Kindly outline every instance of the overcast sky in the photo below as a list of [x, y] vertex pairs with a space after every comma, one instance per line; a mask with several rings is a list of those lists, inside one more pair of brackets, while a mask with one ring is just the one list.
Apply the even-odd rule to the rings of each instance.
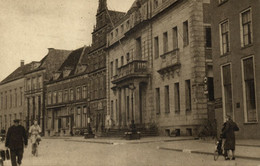
[[[98, 0], [0, 0], [0, 77], [0, 81], [13, 72], [20, 64], [20, 60], [25, 60], [26, 64], [32, 61], [40, 61], [48, 52], [47, 48], [53, 48], [70, 50], [91, 44], [91, 32], [93, 31], [93, 27], [95, 23], [95, 17], [98, 5]], [[109, 9], [112, 10], [122, 11], [126, 12], [131, 6], [134, 0], [107, 0]]]

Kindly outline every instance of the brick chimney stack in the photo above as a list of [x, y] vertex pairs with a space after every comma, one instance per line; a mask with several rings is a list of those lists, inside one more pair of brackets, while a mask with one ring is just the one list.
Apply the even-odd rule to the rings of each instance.
[[24, 66], [24, 60], [21, 60], [20, 65], [21, 67]]

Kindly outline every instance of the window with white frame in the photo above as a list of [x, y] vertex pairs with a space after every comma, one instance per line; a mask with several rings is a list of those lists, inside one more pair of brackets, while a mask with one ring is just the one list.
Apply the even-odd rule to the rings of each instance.
[[220, 43], [221, 55], [223, 55], [229, 52], [230, 50], [230, 45], [229, 40], [230, 42], [229, 35], [229, 21], [227, 20], [223, 22], [220, 25]]
[[241, 29], [241, 46], [243, 47], [251, 44], [252, 42], [252, 21], [251, 12], [251, 8], [250, 8], [246, 10], [241, 13], [240, 13]]
[[230, 64], [222, 66], [222, 82], [223, 102], [224, 110], [224, 115], [228, 115], [232, 117], [233, 117], [233, 106], [232, 89], [232, 84], [231, 69], [231, 65]]
[[257, 120], [256, 102], [255, 85], [254, 66], [254, 60], [252, 56], [251, 57], [242, 59], [242, 66], [243, 74], [242, 72], [243, 84], [244, 103], [245, 118], [245, 122], [256, 122]]

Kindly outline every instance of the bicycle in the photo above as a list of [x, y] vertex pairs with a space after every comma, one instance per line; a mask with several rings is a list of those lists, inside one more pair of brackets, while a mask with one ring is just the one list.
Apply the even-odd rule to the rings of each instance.
[[39, 137], [37, 135], [33, 135], [32, 142], [32, 154], [37, 157], [38, 155], [38, 150], [39, 142], [41, 141]]
[[222, 147], [223, 141], [224, 140], [220, 139], [216, 141], [215, 145], [214, 156], [214, 160], [216, 161], [220, 155], [223, 156], [223, 151]]

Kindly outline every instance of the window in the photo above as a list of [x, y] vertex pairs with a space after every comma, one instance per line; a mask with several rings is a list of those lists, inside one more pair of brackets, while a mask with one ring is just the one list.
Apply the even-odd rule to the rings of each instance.
[[83, 86], [83, 99], [86, 99], [87, 97], [87, 86]]
[[12, 114], [9, 114], [9, 121], [10, 125], [8, 126], [12, 126]]
[[175, 113], [180, 113], [180, 94], [179, 83], [175, 83], [174, 86], [174, 101], [175, 109]]
[[159, 114], [160, 114], [160, 88], [156, 88], [156, 113]]
[[110, 69], [111, 79], [113, 76], [113, 71], [114, 65], [113, 67], [113, 62], [114, 61], [110, 62]]
[[245, 121], [248, 122], [255, 122], [257, 121], [256, 102], [255, 85], [254, 66], [254, 61], [253, 57], [249, 57], [251, 58], [246, 58], [242, 60], [242, 64], [243, 74], [242, 79], [243, 77], [243, 84], [244, 100], [245, 110], [244, 108], [245, 114]]
[[64, 90], [64, 102], [67, 102], [68, 100], [68, 90]]
[[17, 89], [15, 89], [15, 95], [14, 93], [15, 97], [14, 95], [15, 98], [14, 105], [16, 108], [18, 103], [17, 94]]
[[112, 99], [111, 101], [111, 105], [110, 108], [111, 106], [110, 114], [110, 118], [113, 119], [114, 111], [114, 103]]
[[113, 32], [111, 32], [111, 39], [113, 39]]
[[115, 36], [118, 36], [118, 29], [116, 29]]
[[159, 56], [159, 42], [158, 37], [155, 37], [154, 40], [154, 52], [155, 58], [158, 58]]
[[116, 59], [115, 66], [115, 73], [117, 76], [118, 72], [118, 59]]
[[124, 24], [122, 24], [121, 27], [121, 33], [125, 32], [124, 31]]
[[130, 60], [130, 55], [129, 51], [126, 55], [127, 64]]
[[27, 89], [25, 90], [31, 90], [31, 81], [29, 77], [27, 80]]
[[178, 47], [178, 31], [177, 26], [173, 28], [173, 49], [177, 49]]
[[43, 79], [42, 81], [42, 76], [38, 76], [38, 88], [42, 88], [42, 83]]
[[164, 53], [168, 52], [168, 34], [169, 33], [165, 32], [163, 34], [163, 49]]
[[136, 40], [136, 55], [138, 58], [138, 60], [141, 60], [142, 54], [142, 42], [141, 37], [138, 37]]
[[186, 98], [185, 103], [186, 107], [186, 111], [191, 111], [191, 85], [190, 80], [185, 80], [185, 96]]
[[154, 9], [157, 8], [159, 3], [158, 4], [158, 0], [154, 0]]
[[220, 41], [221, 55], [223, 55], [229, 52], [230, 51], [229, 42], [229, 23], [228, 21], [224, 21], [224, 22], [220, 24]]
[[12, 90], [8, 91], [10, 92], [10, 98], [9, 107], [12, 108], [12, 97], [13, 99], [12, 94]]
[[82, 96], [81, 87], [77, 87], [76, 96], [76, 100], [80, 100]]
[[231, 66], [229, 63], [228, 65], [222, 66], [222, 81], [223, 101], [224, 111], [224, 115], [228, 115], [232, 117], [233, 117], [233, 108], [232, 93], [231, 70]]
[[24, 105], [23, 104], [23, 89], [24, 88], [20, 87], [20, 106]]
[[62, 95], [63, 97], [62, 91], [59, 91], [58, 94], [58, 103], [62, 103]]
[[121, 56], [121, 66], [125, 65], [124, 64], [124, 56]]
[[211, 77], [206, 78], [208, 79], [207, 83], [208, 91], [208, 97], [209, 101], [214, 101], [214, 79], [215, 78]]
[[73, 101], [74, 99], [74, 93], [73, 89], [70, 89], [70, 95], [69, 93], [70, 97], [70, 101]]
[[188, 21], [184, 21], [186, 22], [183, 22], [183, 43], [184, 47], [188, 45], [189, 43], [189, 32], [188, 25]]
[[57, 103], [57, 92], [55, 92], [57, 91], [53, 92], [53, 97], [52, 95], [53, 98], [52, 100], [54, 105], [55, 104]]
[[205, 39], [206, 43], [205, 44], [206, 48], [211, 48], [212, 47], [211, 38], [211, 27], [206, 27], [205, 30]]
[[241, 46], [243, 47], [248, 45], [252, 43], [252, 24], [251, 13], [251, 9], [247, 9], [246, 11], [242, 12], [240, 16], [241, 26]]
[[0, 95], [1, 99], [1, 101], [0, 102], [1, 102], [0, 105], [1, 103], [1, 107], [0, 108], [3, 109], [3, 93], [1, 91], [1, 97]]
[[37, 88], [36, 85], [36, 78], [34, 76], [32, 79], [32, 90], [35, 90]]
[[52, 104], [52, 95], [50, 91], [48, 94], [48, 104]]
[[165, 86], [165, 113], [169, 113], [170, 111], [170, 107], [169, 94], [169, 86], [167, 86], [169, 85]]

